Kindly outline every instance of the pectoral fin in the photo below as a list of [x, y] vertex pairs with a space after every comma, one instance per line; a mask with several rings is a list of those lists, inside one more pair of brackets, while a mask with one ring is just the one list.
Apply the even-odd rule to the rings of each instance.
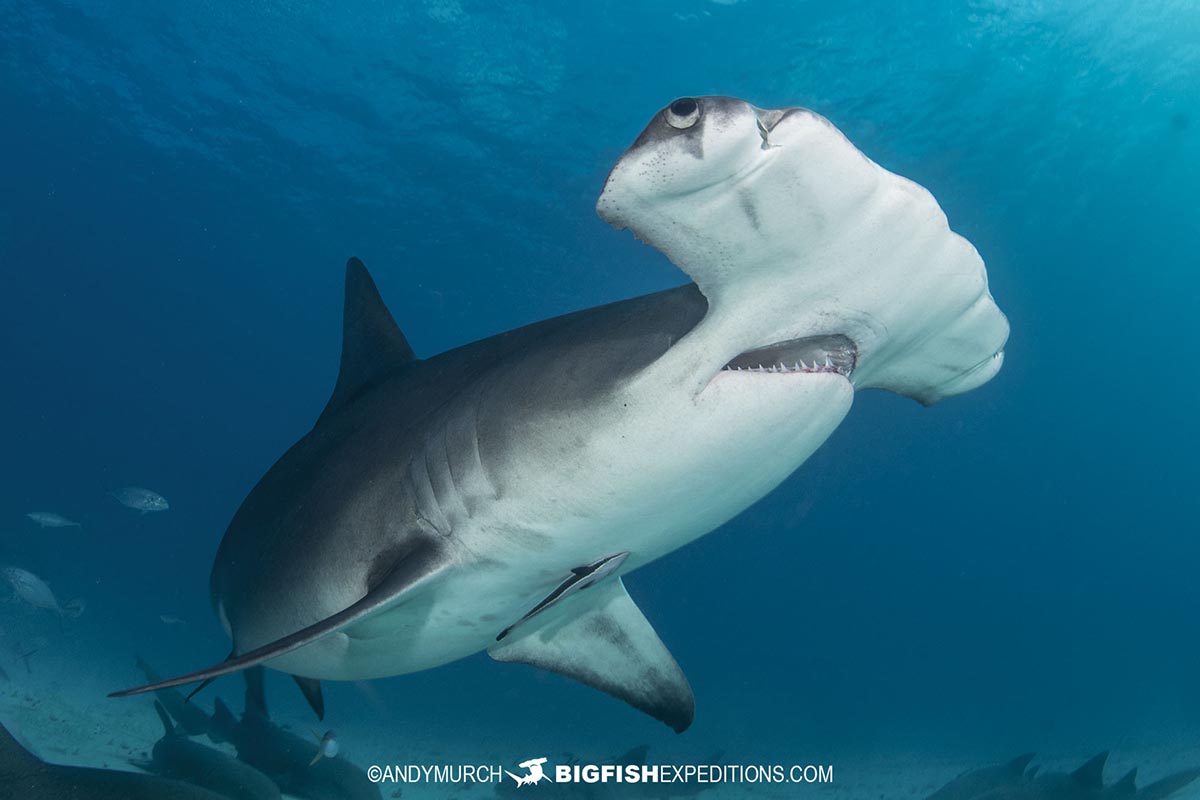
[[504, 662], [521, 662], [564, 675], [603, 691], [626, 702], [681, 732], [691, 724], [694, 716], [694, 697], [685, 676], [650, 624], [628, 594], [620, 578], [610, 578], [565, 598], [514, 629], [508, 636], [487, 651], [493, 659]]
[[291, 652], [393, 605], [414, 593], [436, 576], [446, 564], [443, 551], [434, 541], [422, 540], [415, 543], [410, 551], [398, 558], [390, 573], [363, 597], [346, 608], [295, 632], [244, 653], [232, 655], [222, 662], [194, 672], [130, 689], [111, 693], [109, 697], [120, 697], [198, 682], [206, 684], [216, 677], [244, 670]]
[[508, 637], [513, 629], [576, 593], [592, 586], [614, 572], [630, 554], [624, 551], [607, 556], [585, 565], [572, 569], [571, 574], [541, 601], [515, 623], [504, 630], [496, 637], [496, 641], [501, 641]]

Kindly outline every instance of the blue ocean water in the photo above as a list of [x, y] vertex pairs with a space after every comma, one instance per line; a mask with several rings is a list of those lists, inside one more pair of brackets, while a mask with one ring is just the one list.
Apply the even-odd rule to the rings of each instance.
[[[0, 605], [0, 661], [15, 693], [49, 684], [87, 699], [136, 683], [135, 651], [171, 674], [218, 661], [229, 646], [208, 604], [211, 557], [232, 515], [257, 478], [313, 423], [330, 393], [339, 363], [342, 267], [351, 254], [363, 258], [418, 355], [428, 355], [539, 319], [680, 284], [687, 279], [658, 253], [600, 221], [593, 208], [608, 169], [656, 111], [677, 95], [730, 94], [766, 107], [804, 105], [828, 116], [869, 157], [927, 187], [987, 262], [992, 291], [1013, 325], [1004, 370], [988, 385], [930, 408], [881, 392], [865, 392], [831, 440], [777, 491], [717, 532], [631, 575], [627, 585], [687, 673], [697, 696], [697, 723], [682, 737], [593, 689], [480, 655], [424, 674], [326, 688], [331, 718], [349, 744], [358, 731], [389, 731], [398, 757], [417, 748], [453, 763], [503, 739], [515, 758], [540, 749], [606, 753], [642, 742], [685, 761], [712, 751], [854, 759], [853, 753], [1008, 753], [1010, 749], [1088, 750], [1159, 735], [1194, 751], [1200, 713], [1200, 609], [1196, 474], [1200, 178], [1200, 7], [1188, 2], [683, 2], [559, 4], [457, 2], [158, 2], [0, 0], [0, 350], [3, 359], [0, 560], [41, 575], [61, 598], [84, 597], [88, 610], [64, 626], [17, 603]], [[151, 487], [171, 500], [168, 513], [136, 515], [107, 495], [127, 485]], [[23, 515], [46, 508], [83, 523], [83, 529], [40, 529]], [[305, 719], [300, 697], [280, 678], [270, 689], [282, 713]], [[240, 699], [241, 683], [228, 677], [208, 691]], [[144, 700], [103, 700], [145, 719]]]

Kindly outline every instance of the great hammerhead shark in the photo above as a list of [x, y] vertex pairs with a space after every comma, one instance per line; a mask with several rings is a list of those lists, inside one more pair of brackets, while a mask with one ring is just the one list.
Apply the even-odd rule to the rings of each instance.
[[596, 206], [602, 218], [664, 252], [694, 283], [540, 322], [421, 360], [414, 354], [359, 260], [348, 263], [341, 369], [333, 394], [315, 426], [266, 473], [234, 516], [215, 559], [210, 586], [215, 612], [234, 643], [229, 659], [212, 667], [118, 695], [203, 681], [260, 663], [294, 675], [315, 704], [321, 679], [353, 680], [416, 672], [485, 650], [496, 660], [528, 663], [581, 680], [683, 731], [693, 719], [695, 701], [682, 671], [625, 589], [622, 576], [719, 527], [774, 489], [821, 445], [848, 412], [856, 389], [883, 387], [929, 404], [985, 383], [1000, 369], [1009, 325], [990, 295], [984, 263], [969, 242], [952, 232], [930, 192], [866, 159], [827, 119], [803, 108], [766, 110], [729, 97], [680, 98], [659, 112], [611, 170]]

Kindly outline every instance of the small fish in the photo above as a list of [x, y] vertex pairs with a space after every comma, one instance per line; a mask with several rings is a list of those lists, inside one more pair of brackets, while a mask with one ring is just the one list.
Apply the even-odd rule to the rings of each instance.
[[19, 651], [17, 657], [23, 661], [27, 674], [32, 676], [32, 670], [30, 660], [32, 656], [39, 652], [47, 646], [48, 641], [44, 636], [39, 636], [34, 638], [33, 642], [27, 645], [20, 642], [16, 643]]
[[80, 523], [71, 520], [55, 512], [39, 511], [27, 513], [26, 516], [43, 528], [53, 528], [82, 527]]
[[148, 489], [137, 487], [126, 487], [112, 491], [111, 495], [123, 505], [129, 508], [144, 513], [165, 511], [169, 509], [169, 502], [161, 495]]
[[182, 625], [186, 624], [184, 620], [178, 617], [170, 615], [160, 615], [159, 618], [162, 623], [169, 625]]
[[313, 734], [318, 743], [318, 751], [309, 763], [310, 768], [323, 758], [334, 758], [338, 753], [339, 747], [334, 730], [329, 730], [322, 736], [313, 731]]
[[63, 615], [71, 619], [75, 619], [81, 616], [85, 611], [87, 607], [86, 601], [82, 598], [74, 598], [66, 603], [62, 609]]
[[31, 572], [18, 567], [5, 567], [0, 569], [0, 577], [9, 582], [16, 598], [36, 608], [51, 610], [61, 615], [63, 611], [54, 595], [47, 584]]

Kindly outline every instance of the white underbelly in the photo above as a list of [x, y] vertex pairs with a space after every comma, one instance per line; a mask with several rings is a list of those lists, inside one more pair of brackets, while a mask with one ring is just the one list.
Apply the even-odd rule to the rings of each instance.
[[554, 464], [526, 464], [488, 513], [454, 535], [462, 537], [466, 558], [423, 594], [269, 663], [273, 668], [320, 679], [355, 680], [410, 673], [450, 662], [490, 647], [498, 634], [532, 608], [576, 567], [617, 552], [631, 553], [620, 572], [631, 571], [715, 529], [771, 491], [806, 460], [830, 435], [848, 412], [854, 392], [849, 382], [838, 375], [719, 375], [696, 402], [663, 406], [596, 433], [581, 446], [567, 484]]

